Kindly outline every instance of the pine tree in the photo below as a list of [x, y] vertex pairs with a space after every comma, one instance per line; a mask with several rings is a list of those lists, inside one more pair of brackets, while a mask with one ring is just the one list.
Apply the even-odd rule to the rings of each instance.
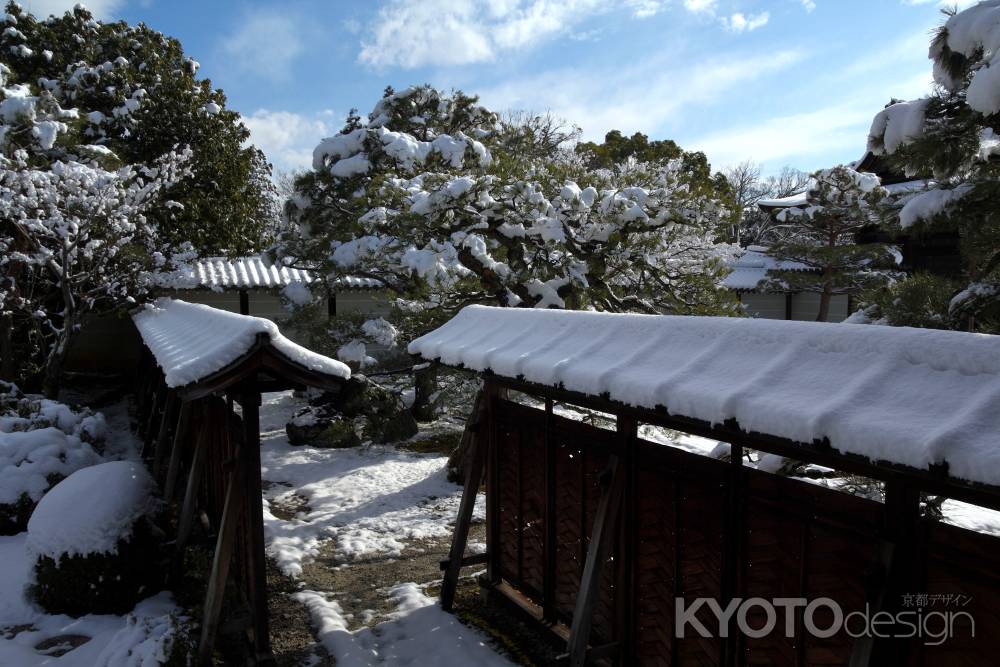
[[959, 12], [948, 10], [948, 18], [934, 37], [930, 49], [936, 86], [932, 95], [919, 100], [893, 103], [875, 117], [869, 139], [869, 148], [910, 175], [933, 177], [932, 189], [903, 200], [897, 224], [909, 233], [936, 230], [954, 231], [959, 236], [963, 268], [962, 285], [946, 304], [953, 326], [982, 331], [1000, 331], [1000, 188], [1000, 0], [989, 0]]
[[788, 225], [788, 235], [779, 239], [768, 251], [773, 257], [800, 263], [809, 271], [782, 270], [771, 272], [770, 279], [774, 287], [800, 291], [812, 291], [821, 294], [817, 321], [827, 321], [831, 299], [834, 295], [855, 294], [878, 283], [884, 283], [890, 276], [889, 270], [898, 259], [898, 254], [883, 243], [856, 244], [856, 233], [879, 222], [879, 207], [886, 194], [876, 175], [857, 172], [849, 167], [839, 166], [814, 173], [806, 192], [806, 205], [785, 209], [778, 215], [779, 221]]
[[326, 290], [340, 275], [353, 274], [380, 279], [401, 299], [396, 323], [408, 336], [472, 303], [527, 307], [594, 308], [613, 311], [672, 312], [723, 312], [734, 306], [719, 285], [725, 271], [712, 233], [726, 214], [720, 202], [697, 186], [701, 171], [689, 169], [681, 158], [649, 163], [630, 158], [609, 168], [589, 168], [574, 151], [558, 144], [564, 133], [551, 118], [532, 116], [502, 120], [462, 92], [448, 94], [423, 86], [396, 92], [388, 90], [363, 123], [355, 119], [340, 134], [323, 140], [314, 151], [314, 170], [298, 180], [285, 212], [300, 230], [281, 239], [277, 251], [283, 261], [327, 276]]

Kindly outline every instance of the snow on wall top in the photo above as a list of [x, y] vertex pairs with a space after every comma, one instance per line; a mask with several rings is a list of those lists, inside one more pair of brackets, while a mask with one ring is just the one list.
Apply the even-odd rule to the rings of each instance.
[[[156, 285], [163, 288], [180, 289], [211, 289], [217, 291], [228, 289], [282, 288], [295, 283], [309, 284], [316, 279], [309, 271], [275, 265], [260, 256], [237, 258], [213, 257], [197, 260], [178, 270], [156, 274], [153, 279]], [[378, 289], [384, 286], [376, 279], [354, 276], [344, 276], [336, 280], [336, 286], [343, 289]]]
[[467, 306], [444, 326], [410, 343], [409, 351], [448, 364], [496, 374], [597, 396], [607, 393], [613, 400], [643, 408], [665, 407], [672, 414], [719, 424], [732, 417], [743, 429], [806, 443], [827, 437], [834, 449], [922, 469], [947, 462], [952, 477], [1000, 485], [1000, 336], [907, 328], [730, 318], [637, 315]]
[[723, 279], [723, 285], [730, 289], [740, 291], [749, 291], [756, 290], [768, 277], [768, 270], [807, 271], [814, 270], [807, 265], [797, 262], [775, 258], [767, 254], [767, 249], [761, 246], [750, 246], [732, 262], [727, 265], [732, 271]]
[[224, 368], [248, 352], [254, 343], [258, 334], [265, 333], [270, 337], [271, 345], [290, 360], [313, 371], [347, 379], [351, 371], [345, 364], [313, 352], [285, 338], [274, 323], [266, 319], [232, 313], [200, 304], [193, 304], [164, 297], [133, 315], [133, 319], [144, 341], [164, 373], [167, 387], [181, 387], [198, 381]]

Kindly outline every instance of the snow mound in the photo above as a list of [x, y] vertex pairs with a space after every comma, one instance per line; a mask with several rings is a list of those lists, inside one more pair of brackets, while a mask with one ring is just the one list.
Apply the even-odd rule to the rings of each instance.
[[1000, 452], [995, 435], [1000, 432], [1000, 336], [894, 327], [703, 317], [659, 316], [498, 308], [475, 306], [466, 308], [444, 326], [410, 343], [409, 351], [427, 359], [553, 386], [647, 408], [665, 407], [670, 413], [718, 424], [734, 418], [742, 429], [808, 443], [826, 438], [837, 450], [919, 468], [947, 462], [951, 476], [976, 482], [1000, 484]]
[[48, 556], [57, 562], [63, 554], [84, 556], [94, 553], [115, 553], [119, 539], [130, 537], [132, 527], [139, 518], [155, 509], [156, 503], [152, 496], [155, 486], [154, 481], [141, 463], [128, 461], [115, 461], [84, 468], [77, 471], [55, 486], [42, 498], [28, 523], [27, 549], [37, 556]]
[[12, 386], [9, 391], [0, 393], [0, 504], [14, 504], [25, 494], [33, 501], [38, 501], [50, 486], [50, 479], [66, 477], [78, 469], [100, 463], [103, 459], [92, 445], [103, 439], [107, 428], [103, 415], [86, 410], [76, 411], [64, 404], [55, 401], [23, 396]]
[[266, 334], [274, 348], [293, 362], [314, 371], [345, 379], [350, 377], [350, 370], [345, 364], [313, 352], [287, 339], [280, 333], [277, 325], [269, 320], [227, 312], [201, 304], [194, 304], [163, 297], [134, 315], [133, 319], [144, 341], [164, 373], [167, 387], [180, 387], [196, 382], [224, 368], [239, 359], [251, 349], [259, 334]]

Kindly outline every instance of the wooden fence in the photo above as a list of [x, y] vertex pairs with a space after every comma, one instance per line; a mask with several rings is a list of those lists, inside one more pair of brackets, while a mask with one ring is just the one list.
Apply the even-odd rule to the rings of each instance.
[[[884, 503], [742, 466], [742, 449], [735, 444], [733, 463], [638, 439], [635, 420], [619, 415], [617, 432], [553, 415], [551, 399], [544, 411], [493, 396], [480, 431], [492, 444], [486, 457], [489, 575], [492, 584], [550, 628], [576, 631], [587, 578], [600, 583], [591, 594], [588, 660], [630, 665], [840, 665], [855, 664], [994, 665], [1000, 640], [1000, 539], [920, 517], [918, 488], [905, 481], [889, 480]], [[935, 647], [933, 637], [889, 642], [853, 638], [845, 629], [826, 639], [804, 634], [801, 607], [796, 611], [795, 635], [787, 639], [780, 616], [777, 630], [757, 639], [738, 632], [720, 638], [715, 616], [704, 606], [697, 615], [713, 637], [701, 637], [688, 626], [684, 639], [675, 636], [675, 600], [682, 597], [687, 604], [707, 596], [723, 605], [734, 597], [833, 599], [847, 612], [864, 610], [911, 611], [962, 611], [949, 639]], [[617, 516], [607, 550], [599, 554], [598, 573], [587, 572], [589, 554], [607, 516]], [[613, 484], [623, 484], [619, 509], [604, 507]], [[825, 606], [813, 618], [824, 629], [835, 620]], [[760, 628], [767, 619], [758, 607], [750, 626]], [[929, 629], [936, 633], [942, 621], [935, 618]]]

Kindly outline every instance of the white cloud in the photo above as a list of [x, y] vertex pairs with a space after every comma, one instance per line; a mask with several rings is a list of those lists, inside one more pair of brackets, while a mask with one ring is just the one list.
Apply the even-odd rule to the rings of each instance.
[[801, 0], [801, 3], [806, 12], [813, 12], [816, 8], [816, 2], [813, 0]]
[[739, 12], [732, 14], [729, 18], [723, 17], [721, 20], [725, 28], [730, 31], [735, 33], [750, 32], [766, 25], [769, 20], [769, 13], [765, 11], [760, 13], [752, 15], [745, 15]]
[[756, 56], [732, 54], [692, 66], [686, 63], [672, 62], [666, 54], [628, 67], [589, 72], [584, 77], [577, 69], [569, 68], [546, 72], [530, 77], [521, 77], [494, 86], [479, 89], [480, 97], [486, 105], [496, 109], [550, 110], [556, 115], [581, 126], [586, 139], [601, 139], [610, 128], [629, 133], [636, 131], [654, 133], [668, 123], [678, 120], [687, 107], [713, 102], [730, 94], [733, 88], [771, 73], [785, 70], [802, 59], [802, 54], [795, 51], [778, 51]]
[[[51, 14], [61, 15], [70, 10], [77, 4], [80, 0], [21, 0], [22, 7], [39, 18], [47, 17]], [[110, 18], [115, 11], [125, 4], [125, 0], [88, 0], [84, 5], [97, 17], [103, 19]]]
[[329, 111], [311, 115], [306, 115], [285, 111], [272, 111], [265, 109], [259, 109], [252, 114], [243, 117], [243, 121], [250, 130], [252, 143], [262, 150], [277, 170], [284, 171], [291, 171], [311, 168], [312, 152], [321, 139], [337, 132], [343, 123], [343, 118]]
[[292, 66], [297, 57], [302, 54], [305, 30], [300, 20], [285, 12], [266, 9], [259, 9], [247, 14], [235, 31], [222, 40], [222, 50], [236, 68], [256, 78], [274, 81], [285, 81], [290, 79]]
[[[452, 0], [388, 0], [379, 10], [362, 43], [358, 58], [360, 62], [378, 68], [392, 66], [411, 68], [426, 66], [453, 66], [495, 61], [503, 53], [533, 48], [556, 36], [580, 34], [582, 24], [596, 16], [623, 9], [630, 11], [634, 18], [643, 19], [656, 15], [672, 4], [670, 0], [469, 0], [459, 2]], [[683, 0], [683, 7], [692, 13], [714, 15], [717, 0]]]
[[694, 12], [714, 12], [717, 0], [684, 0], [684, 5], [687, 10]]
[[595, 12], [603, 11], [604, 3], [600, 0], [565, 0], [561, 2], [550, 0], [476, 0], [472, 2], [453, 2], [449, 0], [393, 0], [380, 9], [377, 20], [368, 38], [363, 41], [359, 59], [363, 63], [377, 67], [393, 65], [411, 68], [427, 65], [460, 65], [494, 60], [500, 52], [534, 45], [546, 38], [570, 29]]
[[626, 7], [632, 9], [633, 16], [637, 18], [647, 18], [656, 15], [665, 8], [666, 2], [663, 0], [625, 0]]

